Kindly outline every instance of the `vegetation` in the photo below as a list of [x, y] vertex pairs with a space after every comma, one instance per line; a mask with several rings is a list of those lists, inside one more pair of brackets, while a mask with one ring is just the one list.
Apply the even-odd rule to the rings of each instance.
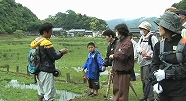
[[46, 22], [50, 22], [56, 27], [61, 27], [66, 30], [75, 29], [82, 29], [100, 31], [98, 30], [103, 30], [105, 29], [107, 25], [106, 21], [99, 19], [95, 17], [91, 17], [84, 15], [80, 14], [76, 14], [75, 12], [71, 10], [67, 10], [66, 13], [59, 12], [54, 16], [48, 16], [50, 17], [42, 21], [39, 19], [38, 19], [36, 15], [26, 7], [23, 7], [22, 4], [14, 2], [16, 1], [14, 0], [0, 0], [0, 15], [1, 13], [0, 20], [0, 34], [12, 34], [17, 30], [29, 31], [33, 32], [38, 31], [38, 29], [41, 24], [42, 23]]
[[105, 30], [105, 29], [107, 25], [106, 21], [99, 19], [95, 17], [91, 17], [84, 15], [78, 13], [77, 15], [74, 11], [70, 10], [67, 10], [66, 13], [59, 12], [54, 16], [48, 16], [50, 17], [46, 19], [42, 22], [49, 22], [54, 23], [52, 24], [56, 27], [62, 27], [66, 30], [75, 29], [83, 29], [97, 31], [101, 30]]
[[186, 3], [186, 0], [181, 0], [180, 2], [176, 3], [175, 3], [171, 6], [178, 8], [176, 9], [181, 9], [186, 10], [186, 5], [185, 7]]
[[0, 34], [11, 34], [17, 30], [21, 30], [25, 31], [36, 30], [34, 29], [38, 27], [37, 26], [41, 23], [39, 19], [26, 7], [24, 7], [20, 4], [15, 2], [15, 0], [0, 0], [0, 15], [1, 13], [0, 20]]

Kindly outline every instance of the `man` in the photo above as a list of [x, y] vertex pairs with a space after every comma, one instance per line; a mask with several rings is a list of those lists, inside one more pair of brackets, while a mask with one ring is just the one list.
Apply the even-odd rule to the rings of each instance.
[[[105, 36], [106, 41], [110, 43], [109, 44], [107, 48], [106, 58], [104, 60], [104, 65], [103, 63], [104, 68], [111, 67], [112, 70], [112, 59], [111, 59], [108, 57], [112, 54], [114, 54], [114, 50], [116, 46], [117, 42], [118, 39], [115, 37], [115, 34], [112, 30], [108, 29], [109, 30], [105, 30], [103, 33], [103, 36]], [[107, 96], [109, 92], [109, 89], [108, 89], [106, 93]], [[111, 97], [110, 100], [111, 101], [114, 99]], [[112, 79], [111, 77], [110, 79]], [[107, 87], [109, 88], [111, 87]]]
[[[136, 48], [137, 44], [138, 43], [134, 40], [133, 39], [133, 35], [130, 31], [129, 36], [132, 42], [134, 51], [134, 62], [136, 62], [138, 57], [137, 56]], [[134, 68], [131, 72], [131, 81], [136, 81], [136, 78]]]
[[179, 10], [178, 12], [177, 10], [177, 15], [178, 13], [181, 18], [182, 25], [185, 29], [186, 27], [186, 11], [184, 10]]
[[181, 33], [182, 37], [186, 38], [186, 11], [184, 10], [180, 10], [176, 13], [179, 14], [180, 18], [181, 16], [182, 28], [183, 26], [182, 31], [182, 35]]
[[126, 24], [119, 24], [115, 26], [116, 34], [119, 40], [118, 41], [115, 49], [113, 54], [108, 57], [111, 59], [113, 59], [113, 65], [112, 69], [113, 79], [113, 87], [114, 101], [128, 101], [129, 91], [130, 79], [130, 75], [132, 70], [134, 66], [134, 61], [133, 46], [129, 36], [129, 32], [128, 28]]
[[[137, 48], [138, 58], [138, 62], [140, 66], [141, 76], [143, 90], [144, 96], [145, 94], [145, 90], [147, 86], [149, 73], [150, 69], [150, 64], [152, 60], [153, 53], [153, 49], [154, 45], [158, 42], [158, 39], [154, 36], [152, 36], [150, 35], [154, 33], [151, 33], [151, 24], [149, 22], [145, 21], [144, 21], [137, 27], [139, 27], [141, 36], [138, 42], [137, 46], [136, 50]], [[148, 97], [148, 101], [153, 101], [154, 97], [154, 94], [152, 88], [151, 89]], [[144, 97], [139, 100], [143, 101], [144, 99]], [[149, 41], [151, 41], [151, 45], [149, 45]]]
[[115, 33], [111, 30], [109, 29], [105, 31], [104, 30], [103, 35], [104, 35], [107, 42], [109, 42], [109, 44], [107, 48], [106, 58], [104, 60], [104, 67], [112, 66], [112, 59], [111, 59], [108, 57], [112, 54], [114, 54], [114, 50], [117, 42], [117, 38], [115, 38]]
[[60, 59], [63, 55], [68, 53], [68, 49], [62, 49], [59, 51], [58, 52], [56, 51], [55, 50], [52, 43], [51, 44], [50, 40], [49, 40], [52, 34], [52, 30], [53, 26], [51, 23], [44, 23], [43, 25], [42, 23], [40, 30], [39, 28], [40, 35], [41, 36], [35, 39], [35, 40], [31, 42], [30, 46], [33, 48], [39, 47], [40, 53], [41, 63], [40, 64], [40, 72], [38, 73], [36, 79], [37, 77], [38, 91], [38, 101], [54, 101], [55, 99], [56, 92], [54, 76], [56, 72], [55, 64], [55, 60], [56, 60]]

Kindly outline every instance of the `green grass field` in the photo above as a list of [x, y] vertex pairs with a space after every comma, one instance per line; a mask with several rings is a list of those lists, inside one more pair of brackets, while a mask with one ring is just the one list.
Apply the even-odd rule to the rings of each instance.
[[[83, 73], [81, 72], [76, 72], [78, 67], [78, 71], [84, 63], [86, 61], [88, 52], [87, 48], [87, 44], [90, 42], [95, 42], [96, 46], [97, 49], [100, 50], [102, 57], [104, 58], [106, 53], [106, 49], [108, 44], [105, 40], [104, 38], [78, 38], [80, 37], [74, 38], [60, 38], [54, 37], [56, 38], [51, 38], [51, 42], [52, 42], [56, 50], [60, 50], [62, 48], [67, 48], [69, 49], [69, 53], [65, 55], [60, 59], [56, 61], [56, 67], [61, 70], [62, 74], [60, 77], [59, 77], [55, 79], [66, 80], [66, 73], [70, 73], [71, 79], [73, 82], [82, 83], [83, 81]], [[1, 68], [7, 65], [11, 66], [10, 67], [10, 72], [14, 72], [16, 71], [16, 67], [19, 66], [20, 68], [20, 72], [26, 74], [27, 72], [27, 59], [29, 48], [29, 46], [30, 42], [36, 37], [25, 37], [20, 39], [14, 38], [11, 36], [1, 36], [0, 39], [0, 62], [1, 60], [0, 66], [0, 70], [2, 70], [6, 71], [6, 68]], [[19, 74], [8, 73], [4, 72], [0, 72], [1, 75], [0, 78], [1, 87], [0, 100], [2, 99], [6, 101], [13, 101], [12, 99], [14, 99], [14, 101], [35, 101], [37, 100], [37, 91], [35, 90], [30, 90], [32, 89], [27, 90], [14, 88], [6, 88], [3, 86], [7, 85], [9, 80], [15, 79], [24, 84], [30, 84], [34, 82], [33, 77], [34, 76], [27, 76]], [[71, 101], [106, 101], [103, 97], [106, 91], [107, 85], [101, 85], [101, 88], [97, 97], [92, 98], [87, 96], [87, 94], [83, 91], [87, 88], [87, 84], [78, 84], [62, 82], [57, 81], [56, 84], [57, 89], [61, 90], [65, 90], [73, 92], [80, 94], [82, 94], [82, 96], [74, 99]], [[138, 95], [138, 98], [142, 96], [142, 88], [141, 84], [140, 79], [141, 78], [137, 77], [137, 81], [132, 82], [133, 85]], [[130, 97], [129, 95], [130, 100], [128, 101], [138, 101], [134, 94], [130, 88]], [[100, 78], [100, 82], [107, 81], [108, 76], [106, 75], [101, 75]], [[135, 65], [135, 70], [138, 74], [139, 72], [139, 67], [136, 63]], [[112, 95], [112, 91], [111, 90], [110, 95], [111, 96]], [[58, 94], [57, 97], [59, 97]]]

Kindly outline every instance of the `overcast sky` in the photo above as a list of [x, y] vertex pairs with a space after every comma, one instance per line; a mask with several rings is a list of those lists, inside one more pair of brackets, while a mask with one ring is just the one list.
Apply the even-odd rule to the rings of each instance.
[[158, 17], [163, 14], [164, 10], [169, 7], [174, 3], [177, 3], [182, 0], [15, 0], [16, 2], [21, 4], [24, 6], [25, 6], [31, 10], [38, 18], [42, 20], [46, 18], [50, 15], [54, 16], [56, 13], [60, 12], [64, 13], [69, 9], [74, 11], [77, 13], [86, 14], [87, 16], [91, 16], [99, 18], [99, 19], [108, 20], [120, 18], [126, 19], [130, 19], [142, 17], [150, 17], [154, 16]]

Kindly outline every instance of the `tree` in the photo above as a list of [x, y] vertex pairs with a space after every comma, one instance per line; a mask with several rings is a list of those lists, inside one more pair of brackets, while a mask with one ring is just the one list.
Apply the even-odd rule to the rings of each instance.
[[176, 9], [181, 9], [186, 10], [186, 0], [183, 0], [178, 3], [175, 3], [171, 6], [178, 8]]

